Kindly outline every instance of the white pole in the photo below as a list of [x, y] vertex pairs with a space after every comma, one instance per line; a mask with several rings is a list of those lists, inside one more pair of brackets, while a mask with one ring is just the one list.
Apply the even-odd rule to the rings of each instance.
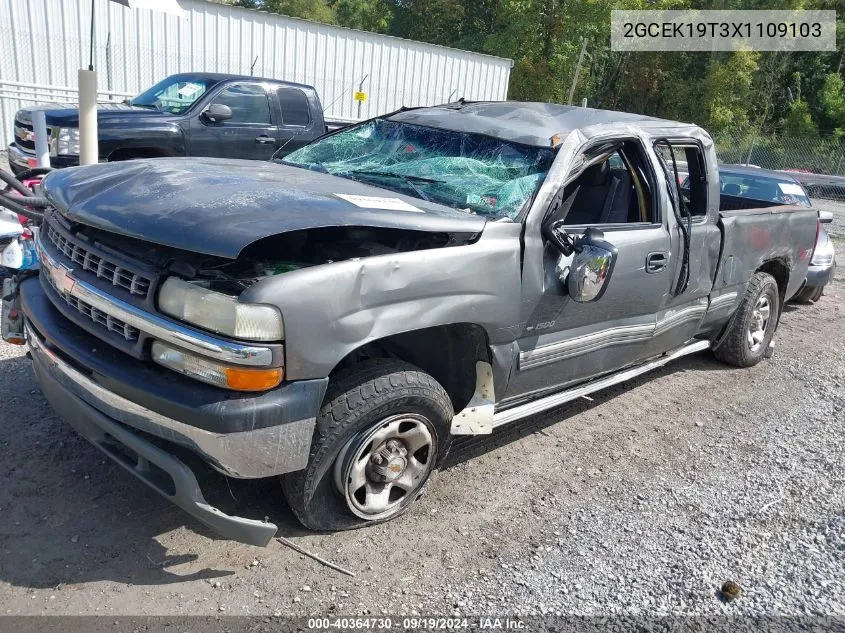
[[79, 95], [79, 125], [80, 147], [80, 165], [96, 164], [98, 160], [97, 100], [97, 71], [79, 69], [78, 73]]
[[38, 167], [50, 167], [49, 150], [49, 141], [46, 123], [46, 115], [44, 110], [34, 110], [32, 113], [32, 121], [35, 145], [36, 158]]
[[575, 89], [579, 76], [587, 46], [587, 37], [582, 37], [582, 45], [569, 92], [567, 101], [567, 105], [571, 105], [574, 95]]

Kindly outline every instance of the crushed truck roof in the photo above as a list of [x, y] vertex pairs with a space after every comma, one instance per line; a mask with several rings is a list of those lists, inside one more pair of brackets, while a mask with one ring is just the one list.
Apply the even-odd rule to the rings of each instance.
[[459, 102], [432, 107], [407, 110], [389, 116], [393, 120], [462, 132], [482, 134], [508, 141], [535, 146], [549, 147], [552, 143], [552, 137], [558, 135], [561, 139], [573, 130], [600, 124], [616, 123], [625, 124], [637, 123], [662, 124], [668, 127], [687, 126], [687, 124], [655, 118], [639, 114], [546, 103], [505, 101], [501, 102]]

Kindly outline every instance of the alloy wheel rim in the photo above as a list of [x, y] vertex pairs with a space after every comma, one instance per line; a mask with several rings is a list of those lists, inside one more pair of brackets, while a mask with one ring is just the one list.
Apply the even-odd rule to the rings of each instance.
[[757, 353], [763, 346], [769, 321], [771, 314], [771, 305], [769, 299], [766, 295], [762, 295], [758, 299], [753, 308], [750, 322], [746, 335], [746, 342], [751, 353]]
[[371, 520], [385, 519], [397, 514], [415, 498], [433, 469], [436, 449], [434, 427], [428, 419], [419, 414], [400, 414], [386, 418], [376, 425], [350, 439], [340, 452], [334, 466], [334, 476], [336, 488], [344, 497], [349, 510], [360, 518]]

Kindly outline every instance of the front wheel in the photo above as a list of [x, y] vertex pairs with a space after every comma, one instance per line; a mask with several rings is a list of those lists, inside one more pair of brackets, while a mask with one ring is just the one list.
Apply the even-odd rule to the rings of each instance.
[[333, 380], [317, 421], [308, 464], [304, 470], [282, 476], [282, 486], [291, 509], [303, 525], [314, 530], [345, 530], [392, 519], [404, 513], [420, 495], [431, 474], [447, 453], [450, 440], [449, 426], [453, 413], [450, 397], [436, 380], [411, 364], [393, 360], [370, 361], [341, 372]]
[[736, 312], [721, 343], [714, 349], [714, 353], [719, 360], [738, 367], [750, 367], [761, 361], [766, 355], [775, 331], [780, 312], [780, 297], [777, 283], [771, 275], [761, 272], [756, 272], [748, 285], [745, 295]]

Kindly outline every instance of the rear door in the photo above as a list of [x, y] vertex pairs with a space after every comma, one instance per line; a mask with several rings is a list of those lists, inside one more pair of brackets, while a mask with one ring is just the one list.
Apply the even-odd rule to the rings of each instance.
[[[209, 97], [199, 113], [192, 118], [189, 127], [189, 155], [260, 160], [270, 160], [278, 144], [278, 125], [273, 116], [266, 88], [261, 82], [240, 81], [233, 83], [229, 83], [218, 89]], [[212, 102], [228, 106], [232, 112], [232, 118], [226, 121], [218, 122], [209, 121], [202, 113]]]
[[[673, 233], [674, 251], [677, 255], [672, 264], [673, 287], [662, 312], [658, 316], [658, 322], [665, 325], [656, 332], [663, 346], [674, 347], [686, 342], [698, 332], [710, 306], [709, 301], [719, 260], [721, 234], [718, 225], [719, 214], [718, 175], [714, 165], [708, 164], [702, 141], [692, 138], [672, 137], [657, 140], [653, 146], [669, 187], [679, 203], [684, 226], [689, 229], [689, 276], [683, 275], [683, 234], [678, 225]], [[722, 297], [711, 308], [728, 313], [733, 305], [732, 297]], [[677, 169], [678, 180], [674, 177]]]

